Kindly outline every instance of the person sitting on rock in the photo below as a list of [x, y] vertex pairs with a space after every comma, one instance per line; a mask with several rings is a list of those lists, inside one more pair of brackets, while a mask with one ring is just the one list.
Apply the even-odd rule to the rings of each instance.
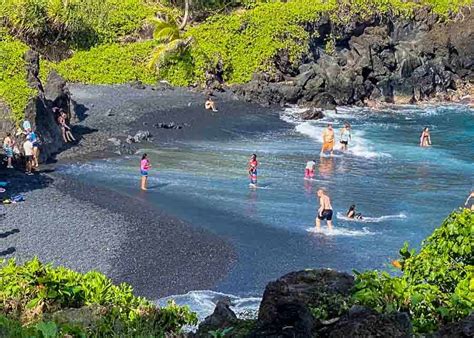
[[217, 110], [215, 102], [213, 101], [211, 97], [208, 97], [208, 98], [205, 103], [205, 109], [208, 110], [213, 110], [211, 111], [216, 112], [219, 110]]
[[65, 112], [63, 111], [62, 111], [59, 116], [58, 119], [58, 124], [60, 125], [62, 133], [63, 138], [65, 143], [76, 141], [72, 134], [70, 126], [67, 125], [66, 120], [67, 116]]

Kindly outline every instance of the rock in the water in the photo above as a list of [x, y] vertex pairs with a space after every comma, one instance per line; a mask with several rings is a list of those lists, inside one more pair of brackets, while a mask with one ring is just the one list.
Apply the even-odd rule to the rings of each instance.
[[349, 337], [412, 337], [412, 329], [410, 319], [407, 313], [380, 314], [372, 310], [362, 307], [354, 306], [349, 312], [341, 317], [338, 321], [333, 324], [323, 328], [318, 331], [318, 337], [344, 338]]
[[265, 290], [259, 311], [257, 327], [253, 333], [254, 337], [282, 336], [295, 337], [308, 337], [313, 336], [322, 324], [312, 315], [312, 309], [319, 307], [324, 307], [329, 319], [340, 315], [340, 310], [336, 304], [327, 304], [327, 299], [348, 297], [355, 281], [353, 276], [335, 271], [321, 269], [319, 270], [308, 270], [290, 273], [273, 282], [269, 283]]
[[322, 119], [324, 116], [323, 112], [321, 109], [315, 108], [311, 108], [313, 109], [309, 109], [301, 113], [301, 118], [305, 120], [311, 120]]

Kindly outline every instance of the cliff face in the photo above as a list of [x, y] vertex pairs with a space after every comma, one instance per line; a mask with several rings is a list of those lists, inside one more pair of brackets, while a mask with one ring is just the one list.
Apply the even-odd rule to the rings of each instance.
[[247, 100], [267, 104], [293, 103], [326, 107], [338, 105], [363, 105], [377, 102], [404, 103], [435, 99], [442, 101], [457, 100], [469, 92], [469, 84], [474, 81], [474, 16], [472, 12], [460, 13], [455, 20], [443, 22], [434, 14], [425, 10], [418, 12], [413, 19], [381, 17], [374, 16], [367, 20], [355, 20], [343, 27], [335, 25], [328, 16], [323, 17], [318, 23], [306, 29], [311, 31], [313, 38], [310, 42], [310, 52], [298, 67], [291, 66], [286, 60], [285, 55], [281, 55], [276, 62], [278, 70], [277, 74], [256, 74], [251, 82], [234, 88], [235, 92]]
[[[25, 54], [25, 58], [27, 70], [27, 80], [30, 86], [35, 89], [38, 94], [34, 97], [30, 99], [25, 110], [25, 120], [30, 121], [32, 127], [37, 133], [41, 141], [41, 160], [44, 161], [60, 150], [63, 146], [63, 141], [60, 129], [56, 122], [55, 116], [53, 112], [54, 107], [62, 108], [68, 112], [71, 104], [69, 94], [65, 82], [61, 77], [54, 73], [50, 74], [44, 87], [39, 77], [39, 54], [30, 50]], [[6, 133], [11, 132], [13, 136], [16, 131], [16, 124], [11, 118], [11, 113], [6, 105], [0, 105], [0, 137], [2, 140]], [[16, 140], [20, 145], [23, 141], [23, 138], [19, 135]]]

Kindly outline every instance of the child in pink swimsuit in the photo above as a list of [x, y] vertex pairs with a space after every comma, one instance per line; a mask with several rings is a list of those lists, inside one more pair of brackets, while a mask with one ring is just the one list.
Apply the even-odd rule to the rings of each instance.
[[143, 154], [140, 164], [141, 180], [141, 189], [143, 190], [147, 190], [147, 186], [148, 172], [151, 167], [151, 165], [147, 157], [147, 153]]

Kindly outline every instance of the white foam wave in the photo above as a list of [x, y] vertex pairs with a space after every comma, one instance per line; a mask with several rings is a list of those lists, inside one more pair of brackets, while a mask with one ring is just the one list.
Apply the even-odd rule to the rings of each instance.
[[236, 313], [237, 317], [246, 319], [251, 318], [255, 318], [262, 298], [256, 297], [240, 297], [233, 295], [207, 290], [199, 290], [197, 291], [191, 291], [185, 294], [179, 295], [174, 295], [162, 298], [157, 301], [158, 305], [162, 306], [166, 305], [169, 300], [174, 300], [179, 305], [188, 305], [192, 311], [196, 312], [200, 322], [208, 316], [213, 313], [216, 305], [219, 300], [228, 297], [231, 302], [231, 309]]
[[401, 213], [397, 215], [386, 215], [378, 217], [367, 217], [363, 216], [363, 219], [353, 219], [349, 218], [343, 214], [338, 212], [337, 217], [338, 219], [352, 222], [365, 223], [378, 223], [386, 220], [405, 219], [408, 217], [405, 214]]
[[343, 228], [343, 227], [334, 226], [331, 230], [326, 227], [322, 225], [320, 230], [318, 231], [315, 227], [307, 228], [306, 231], [312, 233], [318, 234], [322, 234], [326, 236], [352, 237], [357, 237], [374, 235], [377, 233], [371, 231], [367, 228], [363, 228], [359, 230]]

